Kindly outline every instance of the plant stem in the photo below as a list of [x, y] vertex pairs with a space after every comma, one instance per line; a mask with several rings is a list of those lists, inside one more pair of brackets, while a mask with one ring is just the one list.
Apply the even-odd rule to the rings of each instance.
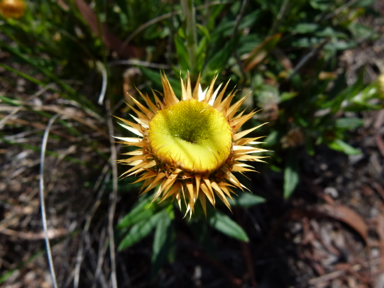
[[187, 49], [189, 56], [189, 60], [190, 64], [191, 74], [193, 75], [198, 71], [195, 71], [196, 67], [197, 42], [197, 38], [195, 18], [195, 8], [193, 4], [193, 0], [181, 0], [181, 4], [186, 23], [186, 31]]

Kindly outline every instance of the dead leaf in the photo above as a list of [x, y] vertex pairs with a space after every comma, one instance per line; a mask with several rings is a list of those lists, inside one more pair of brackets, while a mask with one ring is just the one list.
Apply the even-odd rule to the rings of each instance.
[[281, 33], [278, 33], [267, 38], [253, 49], [249, 54], [244, 61], [245, 72], [246, 71], [248, 71], [258, 64], [274, 49], [276, 45], [279, 41], [282, 35]]
[[362, 217], [349, 207], [342, 205], [336, 205], [322, 204], [317, 207], [317, 210], [327, 216], [333, 218], [346, 224], [355, 230], [363, 239], [367, 244], [368, 236], [368, 228], [365, 222]]
[[[286, 218], [291, 219], [302, 219], [303, 217], [316, 218], [320, 218], [325, 217], [332, 218], [343, 223], [348, 225], [358, 233], [367, 244], [368, 238], [368, 227], [361, 216], [354, 211], [350, 208], [343, 205], [320, 204], [322, 205], [313, 206], [299, 207], [290, 210], [289, 213], [282, 218], [282, 221], [286, 221]], [[277, 225], [281, 225], [283, 223], [277, 223]], [[274, 229], [271, 230], [275, 233]]]
[[337, 79], [338, 76], [336, 72], [331, 72], [321, 71], [318, 76], [318, 79], [321, 80], [333, 80]]

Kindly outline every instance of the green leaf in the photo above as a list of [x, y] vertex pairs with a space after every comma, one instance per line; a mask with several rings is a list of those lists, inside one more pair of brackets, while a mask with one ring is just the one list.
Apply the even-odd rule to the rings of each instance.
[[[341, 39], [345, 40], [349, 39], [348, 38], [347, 34], [337, 31], [330, 27], [326, 27], [326, 28], [322, 30], [315, 33], [315, 36], [318, 37], [334, 37], [334, 39], [341, 40]], [[335, 42], [337, 42], [336, 40]]]
[[226, 215], [216, 210], [213, 216], [209, 219], [209, 223], [212, 227], [226, 235], [244, 242], [249, 242], [249, 239], [245, 231], [235, 222], [229, 217]]
[[119, 252], [120, 251], [129, 247], [139, 241], [145, 237], [150, 233], [160, 220], [163, 217], [168, 217], [165, 213], [164, 215], [164, 210], [163, 210], [153, 215], [152, 216], [152, 217], [148, 219], [144, 219], [132, 226], [131, 230], [129, 232], [124, 238], [118, 247]]
[[293, 28], [293, 32], [300, 33], [302, 34], [315, 32], [318, 29], [319, 25], [315, 23], [299, 23]]
[[325, 50], [336, 51], [340, 51], [344, 50], [351, 49], [357, 46], [358, 42], [356, 41], [350, 41], [348, 42], [344, 40], [335, 40], [325, 45]]
[[284, 170], [284, 199], [288, 199], [294, 191], [296, 187], [299, 182], [299, 167], [298, 163], [297, 154], [293, 151], [289, 151], [289, 153], [287, 157], [287, 161], [286, 166]]
[[186, 71], [190, 69], [189, 57], [188, 52], [183, 39], [179, 36], [177, 35], [175, 35], [174, 39], [176, 50], [178, 56], [180, 67], [182, 71]]
[[206, 52], [211, 39], [208, 29], [204, 26], [200, 25], [197, 25], [197, 28], [202, 32], [203, 36], [200, 40], [198, 44], [196, 55], [197, 59], [196, 60], [196, 71], [202, 71], [205, 62], [206, 56]]
[[330, 8], [330, 1], [328, 0], [310, 0], [309, 2], [312, 7], [319, 10], [324, 11]]
[[350, 118], [341, 118], [336, 120], [336, 128], [352, 130], [362, 127], [364, 124], [364, 120], [363, 120], [359, 118], [352, 117]]
[[339, 139], [337, 139], [335, 140], [329, 144], [328, 145], [331, 149], [342, 152], [348, 155], [360, 155], [361, 153], [361, 151], [360, 150], [355, 148], [343, 141]]
[[161, 78], [159, 73], [157, 70], [156, 72], [149, 69], [148, 68], [140, 67], [140, 69], [145, 76], [149, 79], [158, 87], [162, 87]]
[[197, 50], [196, 70], [197, 71], [201, 71], [203, 68], [206, 57], [206, 51], [208, 46], [208, 42], [207, 38], [202, 38], [199, 43]]
[[201, 31], [205, 38], [206, 38], [209, 42], [211, 38], [209, 32], [209, 31], [206, 27], [202, 25], [196, 24], [196, 28], [197, 27], [199, 31]]
[[251, 207], [255, 205], [260, 204], [265, 202], [265, 198], [262, 197], [257, 195], [254, 195], [250, 193], [242, 193], [232, 199], [228, 199], [229, 203], [234, 206], [239, 206], [247, 208]]
[[[233, 34], [233, 30], [236, 24], [236, 20], [230, 21], [225, 21], [230, 19], [223, 19], [220, 23], [215, 25], [214, 29], [210, 30], [212, 31], [211, 36], [213, 40], [214, 41], [219, 40], [216, 38], [219, 38], [224, 39], [221, 37], [229, 37]], [[252, 27], [253, 23], [258, 20], [261, 14], [262, 16], [262, 11], [258, 9], [255, 10], [255, 11], [243, 17], [238, 28], [239, 32], [248, 27]]]
[[353, 85], [346, 88], [339, 93], [337, 95], [331, 102], [331, 109], [333, 114], [336, 114], [339, 110], [343, 101], [351, 99], [357, 95], [362, 90], [363, 86], [364, 69], [361, 69], [357, 80]]
[[122, 219], [117, 226], [118, 229], [128, 227], [144, 219], [146, 219], [152, 216], [155, 212], [155, 205], [151, 205], [151, 201], [152, 201], [151, 197], [147, 197], [149, 198], [139, 198], [139, 203], [126, 215]]
[[357, 23], [351, 23], [353, 24], [349, 25], [349, 28], [353, 36], [358, 39], [367, 38], [367, 36], [373, 36], [375, 33], [375, 31], [368, 27], [356, 22]]
[[270, 147], [278, 144], [280, 139], [279, 136], [279, 132], [276, 130], [274, 130], [267, 136], [263, 142], [264, 142], [265, 147]]
[[219, 70], [223, 70], [226, 66], [229, 59], [236, 47], [237, 42], [235, 38], [232, 38], [224, 47], [224, 48], [217, 52], [210, 60], [207, 64], [204, 70], [204, 75], [210, 76], [210, 75], [215, 73]]
[[296, 92], [284, 92], [281, 94], [280, 101], [281, 102], [283, 102], [291, 99], [297, 96], [299, 94]]
[[153, 244], [151, 275], [153, 277], [155, 276], [161, 267], [166, 261], [168, 257], [169, 252], [173, 246], [175, 235], [172, 224], [173, 212], [172, 210], [173, 206], [172, 204], [167, 207], [169, 208], [163, 210], [162, 212], [166, 215], [161, 217], [156, 226]]

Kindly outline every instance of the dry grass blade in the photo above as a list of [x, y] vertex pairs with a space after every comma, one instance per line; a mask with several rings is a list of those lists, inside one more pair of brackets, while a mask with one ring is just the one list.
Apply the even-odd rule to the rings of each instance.
[[97, 67], [100, 72], [101, 72], [102, 76], [102, 84], [101, 91], [99, 96], [98, 103], [99, 105], [103, 105], [102, 104], [104, 100], [107, 86], [108, 82], [107, 75], [107, 71], [103, 63], [99, 62], [97, 62]]
[[[0, 231], [1, 234], [5, 234], [6, 235], [28, 240], [36, 240], [45, 239], [46, 235], [43, 233], [24, 232], [11, 230], [12, 229], [5, 228]], [[67, 230], [63, 229], [52, 229], [48, 231], [48, 239], [52, 239], [64, 236], [67, 234]]]
[[77, 288], [79, 284], [80, 275], [80, 271], [81, 265], [83, 258], [83, 254], [84, 250], [83, 243], [81, 243], [77, 254], [76, 261], [76, 265], [74, 271], [74, 279], [73, 284], [74, 282], [74, 287]]
[[[96, 277], [96, 281], [99, 276], [100, 274], [101, 276], [103, 262], [104, 262], [105, 255], [107, 251], [108, 247], [108, 238], [106, 235], [106, 230], [104, 226], [102, 230], [101, 229], [99, 244], [98, 255], [96, 268], [95, 273]], [[112, 278], [112, 285], [117, 285], [117, 281]], [[95, 287], [96, 282], [95, 280], [92, 287], [92, 288]], [[112, 274], [111, 277], [113, 276]], [[114, 287], [116, 286], [111, 286]]]
[[[71, 119], [76, 121], [87, 126], [96, 131], [105, 138], [109, 139], [109, 135], [104, 131], [100, 128], [97, 126], [100, 124], [95, 123], [89, 118], [83, 117], [84, 114], [80, 114], [82, 116], [78, 116], [73, 113], [74, 112], [69, 109], [64, 109], [58, 106], [51, 105], [49, 106], [45, 106], [41, 107], [42, 112], [43, 111], [50, 111], [67, 116]], [[80, 113], [82, 112], [76, 111]]]
[[163, 64], [147, 62], [148, 61], [143, 61], [135, 59], [130, 59], [126, 60], [117, 60], [109, 62], [108, 61], [108, 66], [112, 67], [113, 66], [121, 65], [136, 66], [140, 66], [158, 69], [172, 69], [172, 66]]
[[0, 128], [1, 130], [8, 121], [10, 119], [23, 108], [21, 107], [17, 107], [11, 111], [11, 113], [4, 117], [3, 118], [0, 122]]
[[49, 121], [44, 134], [41, 147], [40, 168], [40, 187], [39, 191], [40, 199], [41, 213], [42, 223], [45, 235], [45, 242], [47, 253], [48, 261], [52, 279], [53, 285], [54, 288], [58, 288], [57, 284], [52, 255], [51, 251], [49, 238], [47, 226], [45, 206], [44, 197], [44, 167], [45, 153], [48, 139], [49, 135], [49, 131], [52, 125], [55, 120], [59, 115], [55, 114]]

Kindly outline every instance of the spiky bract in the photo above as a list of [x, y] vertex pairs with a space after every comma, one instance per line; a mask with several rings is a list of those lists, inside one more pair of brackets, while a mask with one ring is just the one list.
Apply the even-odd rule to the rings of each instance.
[[206, 198], [214, 207], [216, 203], [216, 195], [230, 210], [231, 208], [227, 198], [232, 198], [233, 188], [247, 189], [236, 177], [232, 172], [241, 172], [254, 171], [253, 167], [243, 162], [251, 161], [262, 162], [263, 156], [252, 155], [266, 150], [255, 147], [261, 137], [246, 138], [244, 137], [262, 125], [243, 131], [239, 131], [243, 124], [249, 120], [256, 112], [245, 114], [238, 111], [245, 100], [246, 96], [231, 105], [237, 91], [230, 92], [225, 98], [224, 95], [229, 81], [220, 92], [220, 86], [214, 91], [215, 77], [207, 89], [202, 91], [199, 80], [192, 92], [190, 77], [181, 82], [182, 91], [181, 100], [177, 98], [166, 76], [162, 73], [161, 78], [163, 89], [163, 94], [153, 92], [154, 102], [149, 97], [138, 91], [146, 106], [133, 97], [131, 98], [138, 108], [130, 107], [137, 115], [131, 115], [135, 123], [118, 117], [121, 126], [134, 133], [137, 137], [117, 137], [124, 145], [139, 147], [135, 150], [124, 154], [131, 156], [118, 162], [134, 167], [123, 173], [122, 177], [139, 175], [139, 179], [134, 183], [144, 181], [141, 193], [146, 193], [157, 186], [154, 200], [158, 198], [163, 200], [169, 197], [175, 198], [181, 208], [184, 200], [187, 213], [193, 214], [195, 205], [199, 199], [206, 214]]

